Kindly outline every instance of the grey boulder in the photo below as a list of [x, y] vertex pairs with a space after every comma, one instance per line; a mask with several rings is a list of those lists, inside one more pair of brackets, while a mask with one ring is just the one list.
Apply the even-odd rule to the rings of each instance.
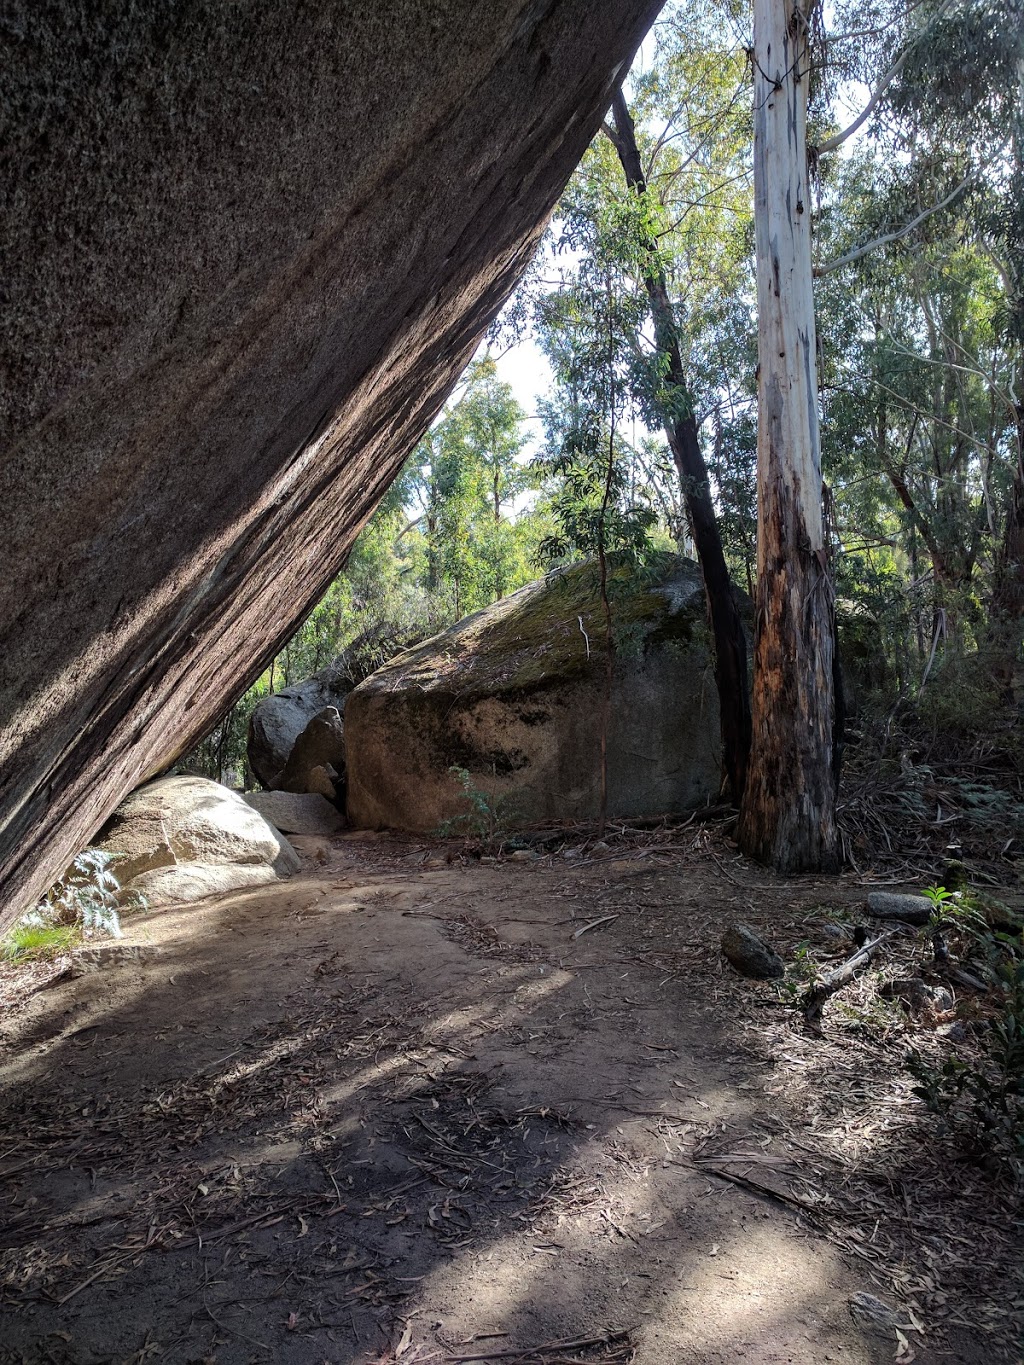
[[302, 794], [279, 791], [246, 793], [244, 801], [274, 826], [290, 834], [328, 836], [335, 833], [344, 826], [345, 820], [329, 801], [319, 794]]
[[934, 908], [932, 903], [927, 897], [911, 894], [883, 892], [869, 892], [868, 899], [868, 910], [876, 918], [899, 920], [914, 925], [926, 925], [932, 917]]
[[782, 978], [785, 972], [784, 961], [748, 925], [737, 923], [730, 926], [722, 936], [721, 947], [723, 954], [738, 973], [749, 978], [766, 980]]
[[[284, 786], [286, 779], [294, 783], [299, 775], [297, 762], [289, 768], [289, 763], [300, 741], [313, 721], [331, 713], [331, 740], [325, 751], [325, 757], [307, 761], [307, 768], [329, 763], [340, 773], [344, 764], [343, 712], [347, 694], [353, 684], [326, 671], [267, 697], [256, 706], [250, 719], [247, 741], [247, 757], [253, 773], [264, 787], [273, 790]], [[317, 733], [316, 743], [319, 751], [324, 749], [324, 736]], [[288, 790], [304, 790], [293, 785]], [[311, 736], [309, 747], [315, 747]]]
[[336, 795], [336, 785], [345, 769], [345, 748], [344, 727], [340, 711], [336, 706], [328, 706], [312, 717], [294, 743], [286, 764], [276, 785], [280, 790], [297, 793], [317, 792], [332, 801]]

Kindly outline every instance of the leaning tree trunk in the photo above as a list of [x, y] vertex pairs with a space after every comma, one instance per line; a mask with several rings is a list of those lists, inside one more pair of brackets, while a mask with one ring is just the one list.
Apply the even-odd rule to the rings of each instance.
[[810, 229], [811, 208], [806, 158], [806, 114], [810, 58], [808, 32], [813, 0], [754, 0], [754, 109], [755, 225], [759, 329], [758, 440], [758, 558], [752, 749], [739, 826], [740, 845], [747, 853], [785, 872], [830, 869], [836, 865], [835, 785], [832, 766], [834, 608], [822, 507]]
[[[655, 239], [647, 235], [641, 244], [645, 282], [654, 323], [657, 349], [666, 364], [663, 383], [666, 395], [662, 418], [686, 503], [694, 541], [703, 576], [715, 649], [715, 676], [719, 696], [724, 766], [734, 801], [739, 804], [745, 784], [751, 733], [751, 717], [748, 690], [746, 640], [723, 550], [691, 397], [684, 372], [675, 319]], [[611, 104], [615, 128], [607, 130], [615, 147], [628, 185], [639, 196], [646, 194], [647, 184], [636, 142], [634, 124], [621, 88]]]

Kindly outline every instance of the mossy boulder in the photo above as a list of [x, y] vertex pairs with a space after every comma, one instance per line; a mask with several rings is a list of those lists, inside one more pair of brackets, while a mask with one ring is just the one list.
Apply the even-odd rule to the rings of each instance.
[[[349, 694], [346, 711], [349, 821], [359, 828], [389, 827], [428, 832], [466, 813], [470, 803], [452, 768], [464, 769], [507, 828], [553, 819], [590, 819], [599, 813], [606, 632], [597, 566], [587, 562], [546, 576], [394, 659]], [[613, 567], [609, 588], [613, 627], [611, 706], [608, 730], [608, 809], [611, 816], [644, 817], [687, 808], [716, 796], [721, 778], [719, 715], [700, 571], [693, 562], [665, 553], [650, 568]]]

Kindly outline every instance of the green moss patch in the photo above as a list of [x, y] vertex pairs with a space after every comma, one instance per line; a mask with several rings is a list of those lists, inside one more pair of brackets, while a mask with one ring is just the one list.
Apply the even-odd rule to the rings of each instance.
[[[458, 623], [451, 629], [398, 656], [361, 686], [367, 691], [392, 691], [414, 687], [426, 692], [441, 692], [460, 702], [483, 695], [527, 693], [550, 682], [562, 682], [584, 675], [603, 658], [606, 630], [597, 564], [587, 561], [557, 571]], [[616, 652], [641, 657], [652, 644], [690, 643], [694, 626], [704, 622], [704, 591], [696, 563], [665, 552], [643, 569], [631, 564], [611, 564], [608, 592], [611, 607], [613, 642]]]

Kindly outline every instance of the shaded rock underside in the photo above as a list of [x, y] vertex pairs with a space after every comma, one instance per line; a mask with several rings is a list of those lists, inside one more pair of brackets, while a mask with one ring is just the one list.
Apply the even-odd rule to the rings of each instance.
[[0, 106], [9, 196], [0, 231], [6, 314], [0, 354], [0, 514], [7, 571], [0, 586], [0, 915], [9, 920], [52, 880], [128, 790], [190, 748], [292, 632], [342, 566], [350, 544], [523, 270], [559, 192], [580, 157], [657, 5], [649, 0], [527, 0], [466, 10], [453, 2], [184, 7], [172, 17], [155, 3], [80, 13], [21, 0], [7, 17]]

